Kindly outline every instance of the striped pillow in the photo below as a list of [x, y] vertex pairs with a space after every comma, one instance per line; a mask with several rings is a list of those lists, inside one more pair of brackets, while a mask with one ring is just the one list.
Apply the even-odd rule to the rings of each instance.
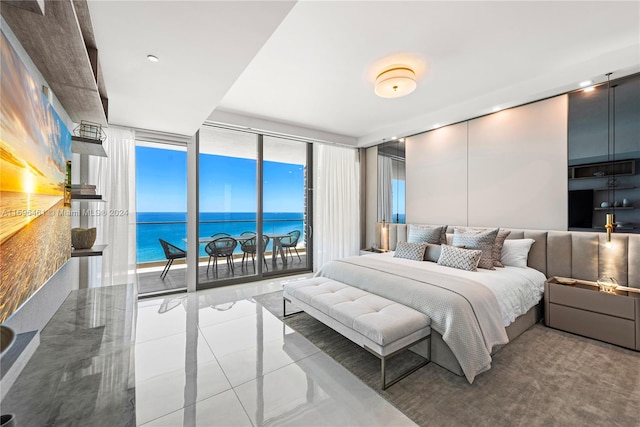
[[470, 250], [447, 245], [441, 245], [441, 253], [437, 263], [440, 265], [454, 268], [469, 271], [477, 271], [477, 266], [482, 254], [482, 250]]
[[408, 231], [407, 242], [412, 243], [418, 243], [423, 242], [435, 244], [439, 244], [442, 243], [442, 235], [446, 233], [446, 226], [442, 227], [433, 227], [413, 224], [409, 224]]
[[425, 249], [428, 244], [424, 242], [420, 243], [398, 242], [394, 255], [394, 257], [408, 259], [418, 261], [423, 261]]
[[462, 231], [456, 228], [454, 234], [452, 244], [455, 246], [461, 246], [467, 249], [474, 249], [482, 251], [478, 267], [486, 269], [495, 270], [494, 266], [493, 249], [494, 245], [499, 229], [497, 229], [486, 231]]

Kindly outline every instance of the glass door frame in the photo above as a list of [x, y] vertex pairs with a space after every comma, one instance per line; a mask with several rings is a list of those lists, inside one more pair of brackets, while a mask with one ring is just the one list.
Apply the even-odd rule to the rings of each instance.
[[[261, 241], [263, 233], [264, 177], [264, 136], [279, 138], [306, 144], [306, 162], [307, 176], [304, 190], [307, 202], [303, 213], [306, 242], [307, 259], [305, 267], [288, 270], [264, 271], [262, 262], [256, 262], [256, 275], [235, 277], [205, 282], [201, 283], [198, 277], [199, 255], [199, 178], [200, 130], [192, 139], [192, 143], [188, 145], [187, 161], [188, 165], [187, 200], [187, 222], [188, 240], [187, 269], [187, 290], [192, 291], [208, 289], [224, 286], [257, 281], [275, 277], [292, 275], [313, 271], [313, 263], [313, 147], [312, 143], [296, 137], [249, 130], [205, 122], [202, 126], [207, 126], [224, 130], [248, 133], [256, 135], [256, 153], [257, 157], [256, 176], [256, 232], [257, 242]], [[257, 245], [256, 259], [261, 260], [264, 252], [262, 245]]]

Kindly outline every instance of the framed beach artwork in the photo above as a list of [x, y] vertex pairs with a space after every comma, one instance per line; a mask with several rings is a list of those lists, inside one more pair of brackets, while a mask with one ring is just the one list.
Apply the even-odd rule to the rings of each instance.
[[70, 258], [71, 244], [71, 212], [64, 202], [67, 163], [71, 158], [71, 134], [43, 94], [40, 86], [32, 77], [7, 39], [4, 33], [0, 32], [1, 63], [0, 144], [0, 322], [4, 322], [14, 312], [50, 278]]

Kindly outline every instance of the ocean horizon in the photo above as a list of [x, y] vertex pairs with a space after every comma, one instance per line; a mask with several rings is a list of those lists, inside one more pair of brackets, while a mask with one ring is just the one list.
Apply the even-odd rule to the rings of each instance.
[[[162, 239], [186, 251], [186, 232], [187, 212], [137, 212], [136, 216], [137, 228], [137, 263], [143, 263], [167, 260], [158, 239]], [[232, 235], [238, 235], [245, 231], [256, 231], [256, 212], [201, 212], [199, 216], [200, 227], [199, 232], [200, 237], [206, 237], [222, 232]], [[263, 217], [263, 233], [287, 233], [293, 230], [298, 230], [304, 235], [304, 214], [300, 212], [264, 212]], [[206, 257], [205, 245], [200, 245], [199, 257]], [[242, 253], [239, 245], [235, 253]], [[266, 249], [271, 250], [271, 242]]]

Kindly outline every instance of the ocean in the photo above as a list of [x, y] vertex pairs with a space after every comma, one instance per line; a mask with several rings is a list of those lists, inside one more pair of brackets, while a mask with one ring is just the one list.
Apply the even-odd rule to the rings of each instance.
[[[187, 233], [186, 220], [187, 216], [186, 212], [137, 212], [137, 262], [142, 263], [166, 260], [164, 253], [158, 239], [163, 239], [176, 246], [186, 250], [186, 240]], [[208, 237], [216, 233], [223, 232], [233, 235], [238, 235], [245, 231], [256, 231], [256, 213], [245, 213], [241, 212], [229, 213], [212, 212], [206, 213], [202, 212], [200, 216], [200, 223], [199, 236]], [[302, 212], [296, 213], [264, 213], [263, 222], [263, 233], [287, 233], [293, 230], [299, 230], [302, 234], [304, 221]], [[200, 245], [200, 257], [206, 257], [207, 255], [204, 250], [205, 245]], [[239, 245], [235, 253], [242, 253]], [[271, 241], [267, 249], [271, 251]]]

